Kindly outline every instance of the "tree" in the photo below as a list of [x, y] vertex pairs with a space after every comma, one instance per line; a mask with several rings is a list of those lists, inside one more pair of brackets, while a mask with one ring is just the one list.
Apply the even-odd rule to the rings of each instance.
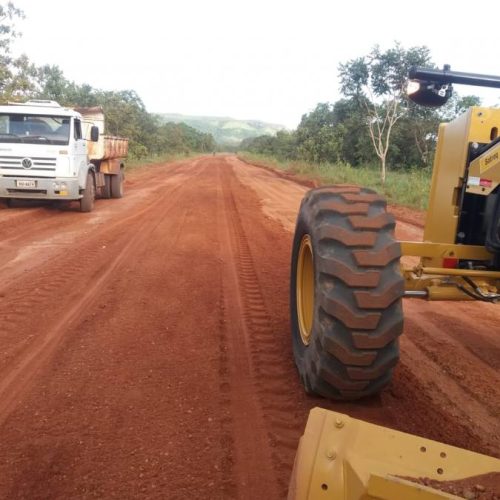
[[37, 79], [37, 85], [39, 89], [38, 98], [57, 101], [60, 105], [66, 105], [70, 103], [74, 97], [75, 91], [75, 85], [70, 82], [65, 78], [62, 70], [57, 66], [44, 65], [44, 66], [38, 68]]
[[0, 50], [6, 53], [10, 53], [10, 47], [12, 42], [19, 34], [14, 28], [14, 20], [17, 18], [24, 18], [24, 13], [20, 9], [16, 8], [12, 2], [8, 2], [7, 4], [0, 4]]
[[304, 114], [297, 129], [297, 144], [300, 156], [309, 161], [317, 163], [328, 161], [335, 162], [339, 160], [341, 152], [341, 132], [335, 126], [333, 107], [330, 103], [319, 103], [311, 113]]
[[339, 129], [337, 133], [340, 150], [340, 160], [354, 166], [370, 164], [373, 164], [373, 149], [370, 138], [367, 134], [359, 133], [366, 127], [366, 115], [355, 100], [351, 99], [342, 99], [335, 102], [333, 106], [333, 119], [335, 126]]
[[341, 85], [341, 91], [345, 96], [353, 99], [366, 114], [365, 121], [374, 150], [380, 161], [382, 183], [386, 180], [387, 159], [393, 128], [396, 123], [406, 112], [407, 95], [405, 90], [408, 72], [411, 66], [430, 66], [430, 60], [429, 49], [424, 46], [405, 49], [398, 43], [394, 47], [384, 52], [376, 45], [367, 56], [351, 60], [339, 66]]
[[4, 100], [10, 97], [10, 93], [12, 86], [13, 73], [16, 68], [12, 66], [14, 61], [10, 54], [11, 45], [13, 40], [20, 35], [15, 29], [15, 22], [16, 18], [24, 18], [24, 14], [20, 9], [16, 8], [11, 1], [6, 4], [0, 4], [0, 98]]
[[37, 77], [38, 70], [34, 64], [30, 62], [27, 56], [23, 54], [19, 57], [11, 61], [9, 72], [9, 77], [4, 84], [3, 93], [4, 91], [4, 97], [16, 101], [22, 101], [34, 97], [37, 93], [36, 77]]
[[398, 162], [411, 166], [419, 163], [424, 166], [428, 166], [431, 162], [436, 141], [438, 128], [442, 118], [436, 109], [418, 105], [408, 100], [407, 107], [405, 116], [401, 119], [395, 132], [396, 136], [395, 138], [402, 146], [400, 150], [404, 147], [408, 152], [410, 144], [415, 146], [411, 148], [413, 154], [404, 159], [398, 158]]
[[453, 92], [452, 96], [445, 106], [441, 107], [440, 113], [441, 119], [445, 121], [449, 121], [453, 119], [459, 115], [465, 112], [469, 107], [474, 106], [481, 106], [481, 100], [478, 96], [472, 95], [461, 96], [455, 92]]

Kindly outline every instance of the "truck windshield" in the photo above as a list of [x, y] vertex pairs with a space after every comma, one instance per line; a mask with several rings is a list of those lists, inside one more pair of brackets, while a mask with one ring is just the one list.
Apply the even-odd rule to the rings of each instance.
[[0, 143], [19, 143], [42, 144], [65, 145], [69, 145], [70, 121], [70, 117], [46, 115], [34, 115], [14, 113], [10, 114], [0, 113]]

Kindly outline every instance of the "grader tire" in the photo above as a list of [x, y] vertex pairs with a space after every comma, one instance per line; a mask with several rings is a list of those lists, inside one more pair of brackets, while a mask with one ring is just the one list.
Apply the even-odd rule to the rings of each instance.
[[386, 201], [372, 190], [348, 186], [333, 186], [315, 189], [308, 192], [302, 202], [297, 220], [292, 253], [290, 298], [293, 347], [295, 362], [306, 391], [333, 399], [356, 399], [375, 394], [390, 382], [393, 369], [399, 358], [398, 338], [403, 329], [402, 297], [404, 292], [404, 281], [399, 269], [400, 246], [394, 238], [395, 219], [386, 212]]

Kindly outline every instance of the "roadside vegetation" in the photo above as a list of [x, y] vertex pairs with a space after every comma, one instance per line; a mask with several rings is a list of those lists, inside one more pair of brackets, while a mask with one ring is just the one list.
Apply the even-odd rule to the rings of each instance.
[[161, 117], [164, 122], [184, 123], [199, 131], [212, 135], [217, 143], [220, 150], [227, 151], [232, 151], [236, 149], [243, 139], [268, 134], [274, 134], [279, 130], [283, 129], [283, 126], [255, 120], [246, 120], [223, 117], [200, 116], [196, 116], [176, 114], [162, 114]]
[[[432, 109], [416, 106], [406, 95], [407, 72], [412, 65], [434, 67], [428, 47], [423, 46], [406, 49], [397, 43], [391, 49], [383, 51], [376, 45], [369, 54], [339, 65], [341, 100], [321, 103], [304, 115], [295, 131], [280, 130], [274, 135], [259, 122], [251, 124], [266, 131], [265, 135], [244, 139], [238, 149], [245, 157], [256, 159], [326, 182], [347, 182], [367, 185], [384, 193], [391, 201], [421, 208], [426, 206], [427, 194], [439, 123], [452, 119], [471, 105], [480, 104], [476, 96], [453, 97], [444, 108]], [[175, 123], [167, 118], [148, 112], [139, 95], [133, 90], [103, 90], [69, 81], [58, 66], [35, 66], [26, 55], [14, 57], [10, 50], [18, 34], [16, 25], [25, 15], [11, 2], [0, 4], [0, 102], [15, 101], [21, 102], [31, 99], [49, 99], [69, 107], [102, 106], [106, 119], [106, 133], [129, 138], [129, 153], [132, 165], [175, 157], [222, 150], [214, 138], [214, 123], [200, 131], [184, 123]], [[230, 151], [236, 146], [231, 144], [223, 149]]]
[[304, 175], [313, 177], [324, 183], [341, 182], [354, 183], [374, 188], [387, 196], [390, 201], [418, 208], [426, 208], [433, 159], [439, 124], [451, 120], [470, 106], [481, 104], [477, 96], [460, 97], [456, 93], [443, 108], [426, 108], [413, 104], [406, 92], [408, 70], [413, 66], [437, 67], [432, 62], [429, 49], [424, 46], [405, 49], [398, 43], [392, 48], [384, 52], [377, 46], [367, 55], [339, 65], [339, 75], [342, 98], [335, 102], [319, 103], [314, 110], [303, 115], [300, 123], [295, 131], [279, 131], [275, 136], [267, 135], [242, 141], [239, 153], [244, 157], [268, 163]]
[[238, 156], [242, 159], [256, 165], [270, 167], [292, 173], [302, 178], [313, 180], [320, 185], [324, 185], [341, 183], [361, 185], [375, 190], [386, 197], [389, 203], [399, 204], [423, 210], [427, 208], [431, 177], [431, 170], [426, 168], [418, 169], [417, 168], [392, 172], [385, 183], [381, 183], [380, 174], [377, 167], [371, 166], [360, 166], [354, 167], [347, 163], [331, 163], [325, 162], [313, 163], [302, 160], [280, 160], [273, 156], [244, 152], [240, 152]]
[[142, 160], [153, 157], [158, 158], [167, 155], [188, 155], [192, 152], [213, 152], [216, 148], [215, 140], [210, 133], [202, 133], [182, 123], [165, 122], [160, 116], [148, 112], [139, 95], [133, 90], [106, 91], [94, 88], [87, 84], [80, 85], [68, 80], [58, 66], [37, 66], [31, 62], [27, 56], [13, 57], [11, 53], [12, 44], [18, 35], [15, 24], [25, 16], [12, 2], [0, 5], [0, 102], [24, 102], [30, 99], [44, 99], [53, 100], [64, 106], [71, 107], [85, 107], [102, 106], [106, 119], [106, 133], [129, 138], [129, 155], [132, 160]]
[[169, 152], [161, 154], [153, 155], [149, 155], [145, 157], [137, 158], [132, 157], [127, 160], [126, 166], [126, 170], [129, 171], [145, 165], [161, 164], [169, 162], [182, 160], [191, 158], [199, 155], [201, 153], [194, 151], [189, 151], [191, 152], [175, 153]]

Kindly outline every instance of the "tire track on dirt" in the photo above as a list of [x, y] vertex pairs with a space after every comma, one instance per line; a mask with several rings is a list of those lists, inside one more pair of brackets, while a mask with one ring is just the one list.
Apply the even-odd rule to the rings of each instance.
[[[231, 331], [231, 335], [227, 334], [227, 351], [228, 361], [221, 374], [223, 378], [222, 384], [227, 394], [224, 404], [231, 408], [229, 423], [233, 430], [235, 446], [231, 446], [231, 453], [234, 457], [234, 474], [236, 478], [237, 497], [253, 499], [259, 497], [263, 490], [268, 491], [268, 498], [278, 498], [277, 484], [269, 480], [269, 475], [265, 472], [273, 469], [273, 462], [263, 414], [258, 401], [254, 395], [254, 367], [249, 356], [251, 332], [248, 327], [250, 314], [245, 303], [245, 291], [242, 279], [245, 274], [244, 263], [248, 263], [248, 256], [241, 253], [240, 241], [242, 228], [236, 218], [233, 195], [228, 178], [229, 170], [227, 165], [217, 166], [218, 171], [219, 205], [218, 214], [220, 232], [219, 236], [222, 264], [224, 323]], [[256, 316], [261, 317], [258, 310]]]
[[[47, 213], [41, 208], [37, 211], [37, 215], [21, 233], [10, 232], [11, 236], [5, 236], [0, 243], [0, 267], [3, 277], [0, 287], [0, 298], [4, 297], [14, 280], [24, 273], [24, 269], [16, 269], [15, 264], [20, 256], [29, 257], [33, 250], [45, 245], [52, 250], [57, 246], [61, 247], [57, 251], [53, 251], [51, 255], [44, 255], [43, 265], [52, 264], [61, 264], [61, 260], [68, 260], [67, 250], [74, 243], [75, 236], [71, 237], [71, 229], [76, 222], [83, 222], [93, 241], [99, 237], [104, 238], [114, 230], [122, 229], [147, 213], [158, 202], [153, 195], [144, 207], [128, 207], [132, 213], [119, 218], [113, 217], [111, 213], [106, 216], [100, 215], [103, 213], [102, 206], [98, 206], [96, 211], [91, 214], [84, 214], [67, 211], [58, 212], [52, 209], [48, 223], [46, 217]], [[168, 169], [168, 176], [165, 176], [165, 171], [160, 170], [148, 179], [150, 183], [158, 179], [159, 185], [154, 190], [152, 194], [162, 195], [165, 188], [176, 183], [181, 184], [183, 179], [187, 179], [197, 167], [198, 161], [194, 161], [187, 165], [183, 163]], [[19, 215], [25, 215], [30, 219], [30, 210]], [[104, 200], [105, 203], [116, 203], [116, 200]], [[100, 227], [95, 225], [95, 221], [100, 221], [103, 217]], [[141, 188], [133, 188], [132, 192], [140, 192]], [[58, 228], [54, 235], [53, 228]], [[13, 218], [18, 218], [16, 213]]]
[[[480, 360], [458, 343], [450, 336], [443, 334], [440, 325], [431, 321], [422, 313], [411, 310], [411, 315], [407, 320], [406, 336], [412, 341], [427, 358], [436, 364], [446, 376], [464, 392], [475, 401], [476, 405], [471, 401], [469, 406], [478, 406], [482, 411], [484, 418], [492, 426], [496, 423], [498, 436], [500, 436], [500, 423], [497, 418], [500, 413], [500, 399], [496, 389], [500, 386], [500, 378], [495, 370], [483, 363], [481, 372], [477, 372], [477, 364]], [[478, 386], [482, 388], [481, 393], [474, 389]], [[408, 303], [407, 310], [411, 307]]]
[[[323, 399], [315, 404], [349, 413], [353, 416], [446, 442], [480, 452], [498, 454], [500, 439], [498, 428], [498, 376], [495, 371], [498, 361], [497, 336], [490, 332], [497, 330], [498, 320], [495, 305], [486, 308], [484, 304], [456, 303], [447, 305], [453, 312], [448, 316], [443, 312], [438, 318], [434, 315], [439, 311], [444, 311], [443, 304], [427, 303], [407, 299], [405, 303], [406, 315], [406, 326], [401, 345], [401, 363], [396, 372], [391, 386], [378, 397], [350, 404], [336, 402], [332, 405]], [[236, 171], [238, 179], [255, 192], [260, 200], [262, 210], [289, 230], [293, 222], [288, 207], [299, 205], [302, 194], [296, 185], [288, 188], [280, 176], [276, 177], [273, 172], [243, 164], [234, 158], [231, 163]], [[423, 213], [392, 205], [391, 210], [398, 220], [397, 233], [399, 240], [422, 240]], [[416, 263], [412, 257], [405, 257], [405, 265], [410, 266]], [[276, 188], [281, 187], [281, 194], [267, 185], [266, 181]], [[471, 404], [471, 411], [464, 410]]]
[[228, 324], [230, 320], [226, 305], [228, 300], [225, 293], [224, 275], [225, 271], [224, 266], [221, 261], [220, 271], [219, 292], [218, 306], [219, 322], [218, 338], [219, 344], [219, 366], [218, 371], [220, 379], [219, 386], [219, 401], [222, 414], [220, 419], [221, 431], [220, 443], [221, 447], [224, 451], [221, 467], [224, 472], [223, 492], [225, 497], [232, 498], [238, 498], [238, 483], [234, 480], [235, 470], [235, 449], [236, 445], [232, 430], [235, 425], [231, 410], [231, 362], [229, 355], [230, 332], [228, 330]]
[[243, 225], [238, 204], [234, 196], [236, 189], [233, 169], [227, 167], [221, 171], [221, 182], [233, 235], [235, 264], [242, 310], [242, 314], [248, 349], [250, 356], [250, 382], [256, 389], [259, 409], [266, 424], [267, 439], [280, 492], [280, 497], [286, 496], [288, 486], [290, 467], [289, 457], [294, 454], [297, 446], [297, 438], [300, 434], [301, 422], [290, 418], [290, 413], [296, 410], [295, 398], [284, 389], [289, 384], [290, 366], [283, 358], [283, 353], [276, 346], [276, 335], [273, 330], [271, 315], [264, 297], [249, 243]]
[[[228, 426], [226, 410], [219, 401], [220, 314], [218, 284], [221, 280], [218, 233], [216, 175], [211, 163], [204, 169], [202, 164], [182, 183], [187, 187], [167, 215], [161, 210], [173, 197], [167, 193], [161, 206], [123, 229], [128, 235], [116, 242], [118, 246], [131, 239], [148, 240], [134, 251], [97, 292], [100, 307], [87, 307], [73, 324], [48, 363], [40, 371], [40, 375], [2, 427], [0, 474], [0, 496], [8, 498], [72, 498], [76, 497], [163, 498], [234, 498], [234, 476], [227, 464], [234, 436], [233, 429]], [[152, 233], [144, 235], [138, 230], [149, 217], [161, 222]], [[260, 489], [260, 498], [266, 498], [266, 490]], [[121, 213], [117, 203], [115, 213]]]
[[[412, 377], [418, 382], [418, 386], [414, 386], [412, 392], [416, 398], [409, 406], [416, 405], [425, 396], [427, 402], [418, 411], [422, 416], [419, 433], [441, 441], [482, 453], [498, 456], [500, 445], [500, 422], [498, 418], [499, 399], [498, 392], [499, 382], [497, 372], [455, 340], [451, 332], [446, 331], [446, 323], [435, 323], [421, 311], [436, 304], [426, 304], [408, 303], [404, 306], [408, 309], [405, 332], [402, 341], [402, 350], [401, 369], [396, 373], [401, 374], [402, 370], [413, 371]], [[439, 416], [442, 422], [449, 422], [434, 428], [429, 424], [428, 417], [431, 409]], [[396, 377], [392, 386], [400, 387], [400, 380]], [[415, 421], [413, 416], [406, 421]]]
[[[68, 216], [80, 210], [72, 210], [57, 208], [47, 201], [31, 201], [23, 201], [21, 206], [14, 208], [2, 208], [0, 205], [0, 233], [5, 236], [12, 235], [16, 238], [21, 235], [28, 234], [33, 230], [30, 226], [20, 234], [19, 230], [20, 226], [29, 223], [43, 224], [44, 226], [62, 222], [60, 217], [56, 218], [47, 219], [47, 215], [53, 216], [58, 215]], [[147, 175], [147, 179], [150, 184], [158, 180], [165, 181], [165, 171], [168, 171], [169, 176], [173, 176], [180, 172], [185, 172], [187, 166], [192, 168], [196, 162], [189, 162], [183, 161], [168, 165], [159, 165], [148, 168], [146, 173], [139, 172], [133, 180], [125, 180], [126, 193], [143, 189], [143, 185], [135, 186], [142, 176]]]
[[[448, 316], [432, 310], [426, 312], [426, 318], [436, 325], [446, 325], [446, 328], [442, 328], [443, 333], [450, 337], [455, 342], [457, 342], [477, 358], [490, 367], [497, 373], [500, 368], [500, 347], [494, 344], [498, 337], [498, 320], [494, 314], [498, 305], [474, 302], [468, 302], [459, 305], [464, 317], [456, 318], [452, 316]], [[475, 333], [473, 338], [467, 333], [471, 331]], [[477, 331], [477, 324], [482, 326], [481, 331]]]
[[[30, 335], [5, 354], [3, 365], [0, 370], [0, 426], [4, 421], [23, 391], [27, 390], [39, 369], [47, 362], [65, 334], [78, 317], [96, 301], [97, 291], [103, 288], [105, 284], [120, 266], [142, 245], [148, 241], [148, 237], [161, 222], [171, 208], [175, 205], [182, 194], [183, 183], [178, 183], [142, 210], [117, 222], [112, 228], [119, 232], [121, 226], [155, 211], [164, 201], [164, 197], [168, 194], [169, 200], [161, 209], [159, 216], [148, 218], [134, 238], [125, 243], [120, 239], [114, 242], [123, 246], [110, 263], [105, 260], [88, 278], [88, 287], [83, 294], [77, 293], [71, 297], [70, 304], [56, 322], [49, 322], [43, 334], [38, 336]], [[0, 310], [0, 321], [4, 320], [8, 328], [6, 332], [14, 334], [19, 328], [18, 316], [29, 317], [29, 312], [35, 305], [50, 301], [57, 289], [63, 289], [84, 269], [99, 261], [99, 251], [92, 240], [87, 246], [79, 265], [72, 267], [66, 275], [34, 288], [30, 294], [23, 296], [22, 289], [2, 303]], [[45, 282], [47, 273], [43, 273], [40, 278], [41, 283]], [[111, 243], [112, 239], [109, 235], [107, 242]], [[26, 331], [26, 327], [20, 329]]]
[[[15, 409], [1, 427], [0, 496], [7, 498], [137, 497], [160, 498], [284, 498], [296, 449], [310, 409], [317, 405], [369, 421], [485, 453], [498, 454], [497, 424], [491, 425], [498, 392], [493, 378], [484, 384], [493, 395], [482, 394], [481, 375], [489, 376], [499, 359], [491, 348], [497, 345], [495, 313], [481, 321], [493, 308], [474, 308], [473, 303], [453, 308], [455, 322], [440, 320], [438, 305], [412, 302], [407, 335], [402, 337], [402, 358], [390, 387], [379, 396], [356, 402], [340, 403], [305, 395], [294, 366], [289, 335], [288, 291], [291, 232], [283, 229], [299, 202], [300, 186], [281, 179], [273, 183], [274, 175], [227, 158], [210, 156], [197, 162], [188, 161], [176, 174], [156, 167], [151, 178], [147, 167], [132, 180], [135, 195], [116, 204], [105, 202], [91, 216], [64, 213], [61, 233], [76, 230], [81, 239], [62, 243], [39, 269], [32, 266], [12, 284], [1, 283], [0, 310], [8, 321], [9, 336], [0, 335], [0, 379], [32, 352], [33, 360], [26, 360], [30, 381], [17, 376], [18, 390], [9, 392]], [[57, 214], [44, 212], [29, 224], [39, 236], [34, 256], [45, 252], [47, 233], [36, 227]], [[42, 347], [47, 331], [56, 329], [57, 339]], [[472, 330], [476, 322], [485, 342], [476, 343]], [[460, 384], [471, 381], [476, 388], [467, 393]], [[92, 298], [87, 287], [102, 279]], [[116, 266], [107, 278], [101, 276], [112, 265]], [[12, 246], [26, 244], [26, 238], [20, 238]], [[70, 278], [78, 275], [77, 289]], [[74, 307], [74, 316], [62, 319]], [[29, 297], [29, 306], [18, 304]]]

